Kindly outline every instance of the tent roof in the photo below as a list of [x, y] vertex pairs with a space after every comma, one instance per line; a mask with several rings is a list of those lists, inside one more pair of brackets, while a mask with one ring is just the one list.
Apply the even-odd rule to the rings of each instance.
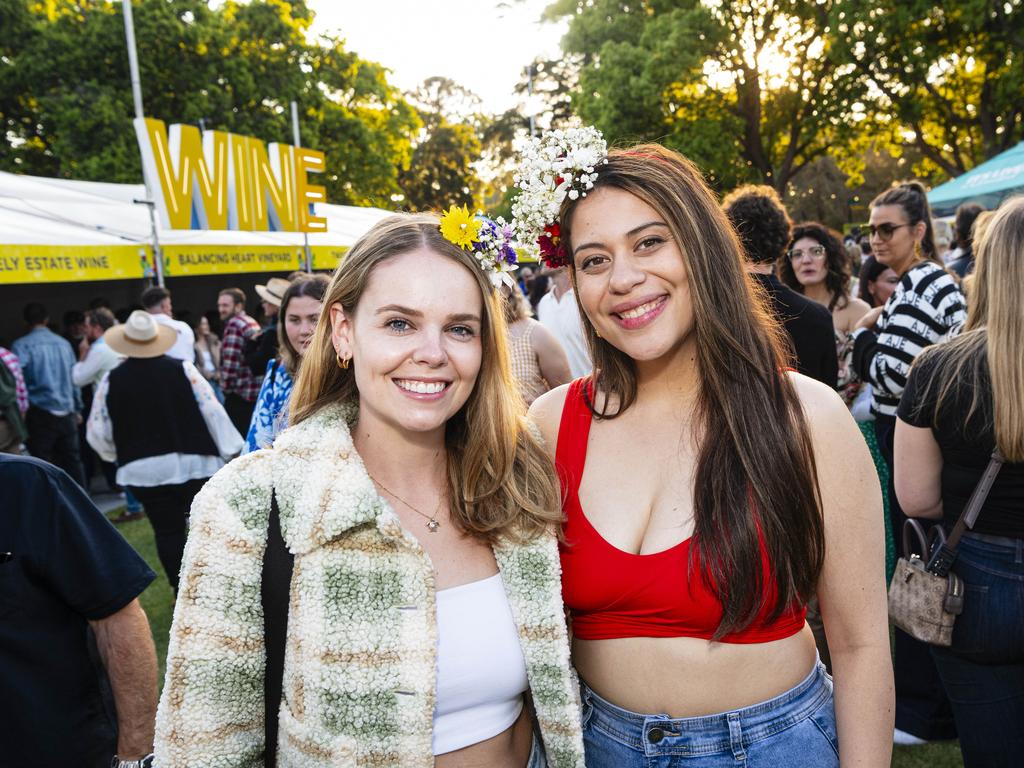
[[989, 209], [994, 209], [1007, 197], [1016, 192], [1024, 192], [1024, 142], [979, 165], [958, 177], [932, 190], [927, 197], [935, 215], [944, 216], [952, 214], [959, 205], [966, 202], [977, 202]]
[[[23, 244], [73, 245], [118, 244], [149, 244], [151, 237], [151, 225], [147, 206], [133, 202], [147, 197], [144, 185], [103, 183], [36, 177], [0, 172], [0, 245]], [[313, 211], [328, 220], [327, 233], [309, 233], [309, 245], [349, 247], [377, 221], [392, 212], [380, 209], [316, 203]], [[161, 245], [185, 244], [259, 246], [302, 246], [302, 232], [286, 232], [223, 230], [174, 230], [160, 229], [159, 234]]]

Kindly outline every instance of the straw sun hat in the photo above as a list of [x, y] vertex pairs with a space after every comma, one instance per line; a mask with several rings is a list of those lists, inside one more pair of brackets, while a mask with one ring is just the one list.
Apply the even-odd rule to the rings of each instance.
[[134, 358], [152, 358], [161, 356], [174, 345], [177, 339], [177, 332], [172, 328], [158, 324], [153, 316], [141, 309], [132, 312], [126, 323], [109, 328], [104, 334], [103, 338], [110, 348], [119, 353]]
[[286, 279], [274, 277], [268, 280], [267, 284], [263, 285], [256, 285], [255, 290], [262, 300], [273, 305], [280, 307], [284, 295], [291, 283]]

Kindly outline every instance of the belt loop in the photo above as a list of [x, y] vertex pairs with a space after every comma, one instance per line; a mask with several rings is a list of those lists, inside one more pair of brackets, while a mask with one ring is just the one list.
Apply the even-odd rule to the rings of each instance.
[[746, 757], [744, 748], [742, 730], [739, 713], [734, 713], [727, 714], [730, 738], [730, 744], [735, 760], [745, 762]]
[[1024, 563], [1024, 538], [1017, 538], [1016, 544], [1017, 544], [1016, 550], [1016, 554], [1015, 563], [1018, 564]]

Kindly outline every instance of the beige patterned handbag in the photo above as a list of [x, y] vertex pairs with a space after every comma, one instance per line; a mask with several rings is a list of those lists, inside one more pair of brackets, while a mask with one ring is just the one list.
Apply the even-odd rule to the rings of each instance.
[[[951, 646], [955, 618], [963, 611], [964, 581], [949, 571], [956, 557], [958, 544], [965, 530], [973, 527], [981, 508], [1002, 465], [1003, 459], [996, 448], [985, 471], [947, 540], [940, 524], [932, 527], [930, 539], [919, 521], [910, 518], [905, 522], [903, 532], [903, 556], [898, 559], [888, 592], [888, 613], [895, 625], [916, 639], [939, 646]], [[913, 551], [914, 538], [920, 547], [921, 555]]]

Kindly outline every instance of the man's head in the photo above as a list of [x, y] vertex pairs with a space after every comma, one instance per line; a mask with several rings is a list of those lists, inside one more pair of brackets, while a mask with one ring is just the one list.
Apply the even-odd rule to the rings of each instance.
[[86, 320], [86, 334], [89, 341], [93, 342], [102, 337], [106, 330], [116, 324], [116, 320], [112, 312], [106, 308], [97, 308], [88, 311], [85, 316]]
[[23, 317], [26, 323], [31, 326], [45, 326], [49, 320], [49, 316], [47, 310], [41, 303], [36, 302], [32, 302], [25, 305], [23, 312]]
[[144, 291], [141, 297], [141, 302], [145, 310], [152, 314], [164, 314], [172, 317], [172, 309], [171, 294], [167, 289], [157, 286], [153, 286]]
[[218, 296], [217, 306], [219, 315], [222, 321], [225, 321], [232, 317], [245, 311], [246, 295], [240, 288], [228, 288], [221, 291]]
[[775, 189], [765, 185], [745, 185], [735, 190], [724, 198], [721, 207], [736, 231], [741, 242], [746, 259], [753, 264], [769, 266], [775, 263], [785, 252], [790, 241], [791, 221]]
[[957, 245], [964, 249], [972, 246], [972, 228], [976, 220], [981, 213], [986, 210], [983, 206], [977, 203], [964, 203], [957, 208], [955, 215], [955, 234]]

